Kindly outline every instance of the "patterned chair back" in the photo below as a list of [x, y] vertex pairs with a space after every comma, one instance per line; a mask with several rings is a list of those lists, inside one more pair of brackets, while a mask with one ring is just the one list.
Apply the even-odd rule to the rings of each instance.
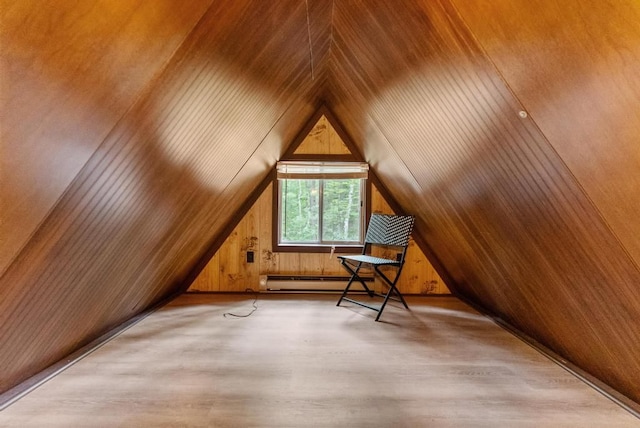
[[409, 243], [409, 238], [413, 228], [415, 217], [408, 215], [400, 215], [372, 214], [367, 231], [365, 239], [365, 244], [389, 245], [390, 246], [407, 247]]

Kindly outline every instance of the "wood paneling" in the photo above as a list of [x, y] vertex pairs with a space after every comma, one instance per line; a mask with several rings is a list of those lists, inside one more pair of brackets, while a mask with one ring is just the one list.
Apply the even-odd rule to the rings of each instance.
[[505, 0], [483, 2], [473, 5], [469, 2], [454, 1], [456, 7], [480, 44], [551, 144], [601, 213], [604, 219], [632, 257], [640, 265], [640, 148], [640, 13], [640, 2], [610, 2], [573, 0], [561, 2], [533, 1], [522, 3]]
[[308, 154], [312, 154], [349, 155], [351, 153], [328, 120], [323, 114], [317, 123], [312, 129], [307, 136], [294, 151], [293, 155]]
[[[176, 290], [212, 240], [221, 231], [258, 182], [263, 179], [306, 120], [318, 108], [328, 55], [331, 6], [320, 2], [308, 2], [314, 18], [307, 21], [306, 3], [293, 0], [275, 3], [230, 0], [214, 2], [157, 78], [145, 77], [150, 86], [117, 124], [113, 121], [97, 134], [101, 141], [27, 245], [0, 279], [0, 391], [3, 391]], [[68, 41], [71, 47], [79, 46], [77, 65], [93, 59], [91, 47], [107, 46], [115, 39], [107, 37], [104, 42], [91, 30]], [[144, 5], [136, 3], [126, 21], [141, 32], [148, 21]], [[107, 95], [116, 88], [109, 80], [127, 78], [112, 76], [102, 62], [97, 70], [108, 75], [96, 81]], [[92, 29], [97, 13], [86, 15], [68, 6], [77, 17], [69, 24]], [[79, 123], [72, 121], [80, 132], [95, 125], [96, 117], [82, 117]], [[29, 28], [29, 32], [44, 31], [65, 21], [54, 13], [49, 26]], [[169, 16], [181, 23], [179, 4], [174, 2]], [[70, 107], [59, 105], [63, 117], [74, 116], [77, 106]], [[36, 51], [36, 58], [55, 68], [55, 61]], [[17, 58], [4, 58], [12, 70], [20, 65]], [[2, 107], [9, 112], [18, 102], [13, 98]], [[64, 138], [53, 133], [48, 136], [56, 143]], [[65, 98], [59, 92], [51, 102]], [[119, 35], [122, 31], [117, 27], [109, 31]], [[33, 117], [25, 127], [37, 125]], [[189, 10], [197, 16], [195, 3]], [[309, 56], [310, 42], [315, 55]], [[310, 60], [315, 61], [312, 77]], [[40, 132], [48, 133], [45, 123]], [[28, 11], [36, 13], [32, 4]]]
[[172, 0], [147, 1], [139, 0], [128, 1], [104, 0], [85, 2], [55, 1], [3, 1], [0, 5], [2, 11], [0, 69], [1, 100], [0, 107], [0, 140], [4, 146], [0, 160], [1, 181], [0, 194], [0, 275], [5, 270], [115, 124], [158, 74], [210, 4], [212, 0], [198, 0], [188, 4]]
[[[304, 275], [346, 275], [346, 271], [342, 268], [335, 255], [324, 253], [284, 253], [274, 252], [272, 248], [272, 193], [273, 185], [269, 185], [254, 205], [247, 213], [215, 254], [190, 287], [189, 291], [244, 291], [247, 287], [258, 291], [260, 275], [279, 274]], [[406, 263], [398, 286], [401, 292], [409, 294], [449, 294], [449, 290], [412, 238], [408, 251]], [[395, 213], [374, 186], [372, 192], [372, 212]], [[255, 252], [255, 263], [246, 263], [246, 254], [248, 250]]]
[[[404, 4], [402, 9], [385, 1], [336, 2], [334, 12], [331, 79], [327, 102], [403, 209], [418, 214], [417, 227], [453, 280], [452, 289], [490, 310], [635, 400], [640, 400], [640, 331], [640, 298], [637, 292], [640, 276], [637, 265], [590, 197], [571, 168], [535, 120], [538, 114], [519, 115], [529, 107], [505, 82], [504, 77], [487, 56], [448, 1]], [[493, 7], [486, 4], [464, 4], [465, 16], [487, 31], [482, 40], [501, 26], [518, 26], [526, 20], [525, 31], [538, 26], [535, 13], [509, 14], [521, 6], [515, 3]], [[620, 73], [616, 81], [624, 89], [637, 87], [625, 77], [624, 60], [634, 70], [638, 56], [628, 51], [616, 53], [614, 39], [586, 51], [621, 58], [611, 62], [613, 69], [595, 68], [602, 73]], [[629, 137], [619, 143], [607, 140], [631, 157], [629, 141], [638, 141], [639, 134], [632, 123]], [[627, 185], [614, 204], [635, 204], [636, 196]], [[635, 239], [638, 221], [628, 218], [623, 207], [620, 217], [634, 224], [615, 230], [633, 232], [627, 239]], [[575, 109], [554, 122], [569, 134]], [[581, 8], [595, 26], [599, 8]], [[582, 129], [574, 138], [598, 137]], [[553, 104], [552, 92], [538, 101]], [[523, 67], [511, 57], [511, 68]], [[588, 156], [594, 168], [598, 168], [597, 159]], [[516, 49], [506, 48], [502, 60]], [[581, 82], [573, 81], [574, 91], [579, 91]], [[623, 47], [633, 43], [634, 39], [621, 41]], [[519, 71], [526, 76], [531, 65]], [[628, 176], [634, 168], [623, 167]], [[511, 35], [497, 34], [504, 41]], [[548, 65], [555, 71], [560, 65]], [[616, 8], [612, 3], [602, 8]]]
[[[8, 388], [182, 286], [215, 243], [241, 219], [233, 217], [325, 99], [402, 211], [417, 214], [417, 238], [454, 290], [490, 310], [636, 401], [640, 401], [640, 314], [639, 165], [639, 8], [631, 2], [463, 1], [456, 0], [387, 2], [381, 0], [268, 2], [255, 0], [43, 2], [2, 2], [2, 219], [0, 243], [0, 392]], [[297, 254], [259, 254], [267, 272], [291, 265], [322, 272], [325, 259], [300, 260]], [[262, 239], [263, 217], [248, 219], [242, 233]], [[251, 244], [237, 239], [236, 252]]]
[[[273, 185], [270, 184], [230, 234], [191, 286], [191, 291], [244, 291], [247, 287], [258, 291], [260, 275], [279, 274], [310, 275], [346, 275], [346, 271], [342, 268], [335, 255], [310, 253], [274, 252], [272, 244]], [[407, 260], [398, 286], [402, 293], [423, 294], [448, 294], [449, 290], [412, 238], [407, 255]], [[347, 147], [329, 121], [323, 114], [294, 152], [294, 154], [351, 154]], [[395, 213], [377, 189], [373, 185], [371, 206], [372, 212], [385, 213]], [[254, 251], [256, 263], [247, 263], [246, 254], [247, 250]]]

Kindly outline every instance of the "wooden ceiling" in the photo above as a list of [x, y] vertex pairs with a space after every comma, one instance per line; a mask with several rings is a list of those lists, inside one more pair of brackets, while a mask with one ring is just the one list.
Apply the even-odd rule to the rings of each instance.
[[418, 217], [417, 232], [451, 289], [500, 317], [637, 402], [640, 395], [640, 189], [640, 5], [630, 2], [466, 1], [299, 0], [99, 1], [86, 3], [2, 0], [2, 207], [0, 267], [0, 392], [8, 389], [153, 304], [179, 290], [269, 172], [310, 117], [322, 106], [330, 108], [400, 206]]

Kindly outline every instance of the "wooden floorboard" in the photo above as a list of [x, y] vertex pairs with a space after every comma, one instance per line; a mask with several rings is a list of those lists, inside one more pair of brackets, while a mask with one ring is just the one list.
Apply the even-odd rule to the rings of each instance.
[[264, 427], [423, 426], [598, 427], [602, 426], [639, 427], [640, 420], [454, 297], [409, 298], [410, 311], [388, 306], [379, 323], [374, 322], [375, 312], [351, 304], [335, 307], [336, 295], [259, 295], [256, 312], [246, 318], [223, 317], [225, 313], [247, 314], [252, 308], [252, 295], [185, 294], [146, 318], [0, 413], [0, 427], [160, 427], [165, 426]]

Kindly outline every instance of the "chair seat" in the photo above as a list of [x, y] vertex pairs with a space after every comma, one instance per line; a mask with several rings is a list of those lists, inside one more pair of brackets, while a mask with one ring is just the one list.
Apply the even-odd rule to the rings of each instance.
[[365, 263], [373, 265], [399, 265], [400, 263], [399, 261], [366, 255], [355, 255], [353, 256], [338, 256], [339, 259], [351, 260], [352, 261]]

